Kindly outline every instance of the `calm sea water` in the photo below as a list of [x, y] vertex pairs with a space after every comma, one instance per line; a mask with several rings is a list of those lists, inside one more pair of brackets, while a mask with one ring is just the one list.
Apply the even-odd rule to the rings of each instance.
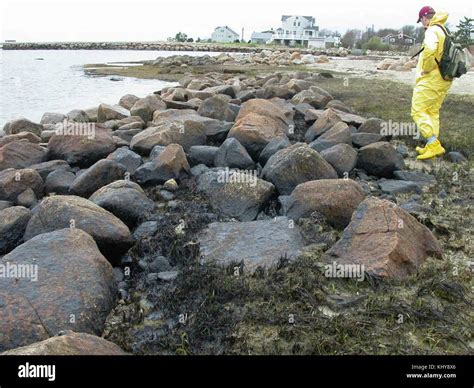
[[[73, 109], [84, 109], [97, 106], [101, 103], [117, 104], [121, 96], [129, 93], [143, 97], [171, 83], [155, 80], [144, 80], [126, 77], [120, 77], [122, 81], [113, 81], [108, 77], [93, 77], [85, 75], [81, 65], [88, 64], [117, 62], [124, 63], [143, 60], [151, 60], [161, 56], [168, 56], [176, 54], [201, 55], [205, 53], [195, 52], [148, 51], [112, 50], [0, 50], [0, 77], [1, 81], [0, 100], [0, 130], [8, 120], [23, 117], [39, 122], [44, 112], [56, 112], [65, 114]], [[213, 56], [219, 53], [208, 53]]]

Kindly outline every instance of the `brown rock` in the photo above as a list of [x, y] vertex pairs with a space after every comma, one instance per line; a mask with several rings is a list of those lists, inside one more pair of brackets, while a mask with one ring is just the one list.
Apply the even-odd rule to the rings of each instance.
[[290, 218], [296, 220], [302, 217], [309, 217], [313, 212], [317, 212], [324, 216], [330, 224], [338, 228], [345, 228], [349, 223], [353, 213], [364, 199], [365, 195], [359, 184], [350, 179], [323, 179], [303, 183], [298, 185], [293, 191], [289, 197], [286, 206], [287, 210], [286, 215]]
[[0, 355], [9, 356], [68, 356], [87, 355], [91, 356], [106, 355], [126, 355], [127, 353], [113, 343], [97, 336], [85, 333], [77, 333], [67, 330], [57, 336], [49, 338], [45, 340], [3, 352]]
[[17, 170], [13, 169], [8, 169], [6, 170], [0, 171], [0, 200], [6, 200], [15, 202], [19, 194], [20, 194], [30, 187], [34, 191], [37, 197], [42, 197], [44, 183], [38, 172], [32, 169], [21, 169]]
[[340, 264], [355, 264], [364, 265], [365, 271], [380, 276], [401, 279], [416, 273], [417, 269], [425, 260], [429, 256], [441, 257], [442, 249], [439, 243], [430, 230], [405, 211], [389, 201], [371, 197], [364, 200], [353, 214], [351, 223], [344, 231], [342, 238], [325, 254], [325, 261]]
[[87, 199], [71, 195], [69, 196], [55, 195], [44, 199], [37, 207], [26, 228], [24, 239], [26, 241], [40, 234], [64, 228], [81, 229], [88, 233], [93, 237], [102, 253], [112, 261], [117, 261], [120, 255], [129, 248], [132, 242], [130, 232], [127, 226], [119, 219], [112, 214]]
[[6, 350], [34, 343], [58, 334], [61, 330], [72, 329], [101, 336], [106, 317], [113, 307], [115, 290], [112, 268], [99, 251], [92, 237], [82, 230], [68, 228], [40, 235], [20, 245], [0, 260], [1, 268], [19, 268], [21, 264], [25, 270], [22, 277], [8, 269], [9, 277], [4, 277], [0, 283], [0, 320], [2, 324], [0, 339], [0, 350]]
[[35, 164], [43, 162], [46, 158], [47, 151], [44, 148], [37, 144], [32, 143], [25, 139], [10, 142], [1, 147], [0, 148], [0, 171], [9, 168], [25, 168]]
[[88, 167], [99, 160], [107, 157], [107, 155], [114, 151], [116, 147], [114, 140], [108, 130], [102, 129], [96, 127], [94, 136], [85, 136], [60, 134], [56, 134], [52, 136], [48, 143], [48, 160], [61, 159], [66, 161], [71, 165], [76, 165], [82, 167]]

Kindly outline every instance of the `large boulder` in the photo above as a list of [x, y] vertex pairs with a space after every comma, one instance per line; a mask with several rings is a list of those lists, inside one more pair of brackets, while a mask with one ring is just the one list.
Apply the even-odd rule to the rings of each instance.
[[442, 249], [439, 243], [430, 230], [405, 211], [390, 201], [378, 199], [371, 197], [362, 202], [352, 216], [352, 221], [344, 231], [342, 238], [324, 255], [326, 262], [347, 265], [361, 265], [366, 272], [379, 276], [401, 279], [415, 273], [428, 256], [442, 257]]
[[275, 185], [280, 194], [286, 195], [290, 194], [297, 185], [304, 182], [321, 179], [335, 179], [338, 177], [336, 172], [332, 166], [316, 151], [304, 143], [297, 143], [279, 151], [270, 157], [262, 172], [263, 177]]
[[67, 117], [67, 116], [61, 113], [45, 112], [47, 113], [44, 113], [39, 123], [43, 125], [48, 124], [56, 124], [61, 122], [68, 118]]
[[0, 200], [5, 200], [15, 202], [21, 193], [28, 189], [32, 189], [36, 196], [37, 197], [42, 197], [44, 183], [38, 172], [32, 169], [21, 169], [17, 170], [13, 169], [8, 169], [6, 170], [0, 171]]
[[207, 117], [223, 121], [226, 121], [230, 122], [235, 120], [237, 113], [233, 110], [231, 108], [227, 100], [220, 95], [216, 95], [208, 98], [203, 101], [197, 111], [201, 116]]
[[398, 170], [402, 170], [406, 167], [402, 156], [387, 142], [376, 142], [360, 148], [357, 163], [357, 167], [365, 170], [368, 174], [380, 177], [386, 177], [388, 178], [392, 176], [394, 171]]
[[67, 330], [55, 336], [39, 342], [6, 351], [0, 354], [4, 356], [101, 356], [108, 355], [113, 356], [124, 355], [128, 354], [115, 344], [100, 337], [85, 333], [77, 333]]
[[317, 109], [321, 109], [325, 107], [329, 101], [333, 99], [331, 95], [326, 92], [325, 94], [321, 92], [321, 89], [317, 90], [314, 86], [307, 90], [304, 90], [293, 96], [290, 102], [295, 105], [303, 103], [307, 103]]
[[347, 177], [349, 172], [353, 170], [356, 165], [357, 161], [357, 151], [353, 149], [349, 144], [341, 143], [324, 150], [320, 154], [336, 171], [339, 177]]
[[[2, 332], [0, 338], [0, 350], [6, 350], [31, 344], [48, 338], [68, 329], [93, 334], [102, 335], [105, 319], [113, 307], [115, 290], [112, 267], [102, 255], [93, 239], [85, 231], [67, 228], [40, 235], [22, 244], [0, 260], [0, 267], [11, 276], [3, 277], [0, 283], [0, 319], [2, 323]], [[16, 268], [24, 268], [22, 275], [14, 272]]]
[[[252, 157], [256, 160], [261, 152], [271, 140], [277, 137], [286, 136], [285, 127], [275, 119], [255, 113], [249, 113], [237, 120], [228, 135], [228, 138], [236, 138], [247, 150]], [[252, 101], [251, 99], [248, 103]]]
[[149, 162], [145, 163], [136, 170], [133, 175], [134, 180], [140, 184], [162, 184], [170, 179], [179, 179], [189, 175], [190, 173], [190, 167], [186, 157], [186, 155], [181, 145], [175, 144], [170, 144], [155, 158]]
[[10, 142], [1, 147], [0, 148], [0, 171], [9, 168], [14, 168], [19, 169], [28, 167], [34, 164], [43, 162], [46, 158], [47, 152], [44, 148], [37, 144], [32, 143], [25, 139]]
[[59, 169], [50, 173], [46, 178], [44, 188], [45, 194], [57, 194], [66, 195], [70, 193], [70, 188], [77, 177], [71, 172]]
[[226, 137], [233, 124], [232, 122], [223, 121], [199, 115], [194, 109], [168, 109], [163, 111], [156, 111], [153, 116], [153, 124], [158, 125], [177, 121], [182, 123], [186, 121], [189, 121], [202, 124], [204, 128], [207, 139], [222, 142]]
[[215, 155], [214, 164], [215, 166], [242, 169], [242, 170], [251, 169], [254, 167], [254, 162], [244, 147], [240, 143], [237, 139], [233, 138], [228, 138], [219, 148]]
[[126, 169], [123, 165], [108, 159], [102, 159], [90, 167], [76, 178], [70, 187], [70, 193], [83, 197], [88, 197], [98, 189], [114, 181], [124, 179], [126, 173]]
[[123, 221], [127, 226], [132, 227], [148, 217], [154, 208], [154, 202], [148, 198], [142, 188], [136, 183], [125, 180], [118, 180], [101, 188], [91, 195], [89, 200], [101, 207], [107, 210]]
[[89, 122], [89, 117], [85, 111], [80, 109], [75, 109], [67, 113], [67, 120], [70, 121], [82, 123], [86, 123]]
[[351, 139], [351, 133], [349, 128], [347, 124], [343, 122], [339, 122], [335, 124], [330, 129], [317, 138], [317, 139], [310, 143], [311, 147], [319, 152], [329, 148], [337, 144], [344, 143], [350, 145], [352, 144]]
[[376, 118], [370, 118], [365, 121], [365, 122], [361, 124], [359, 128], [359, 132], [364, 133], [370, 133], [374, 134], [383, 135], [383, 129], [386, 124], [384, 120]]
[[76, 165], [82, 167], [88, 167], [101, 159], [105, 158], [109, 154], [115, 150], [116, 146], [111, 134], [107, 130], [96, 128], [93, 136], [85, 136], [61, 134], [56, 134], [52, 136], [48, 143], [48, 160], [61, 159], [66, 161], [71, 165]]
[[130, 247], [132, 241], [129, 228], [119, 219], [111, 213], [88, 200], [77, 196], [66, 196], [56, 195], [44, 199], [33, 211], [33, 215], [28, 224], [24, 236], [24, 240], [27, 241], [40, 234], [45, 233], [64, 228], [81, 229], [88, 233], [93, 237], [102, 253], [112, 261], [118, 261], [119, 256]]
[[281, 259], [293, 260], [299, 255], [305, 244], [298, 226], [292, 221], [285, 217], [279, 217], [269, 220], [242, 222], [213, 222], [199, 236], [201, 258], [204, 262], [211, 263], [226, 267], [232, 264], [238, 264], [243, 262], [245, 271], [253, 272], [258, 268], [268, 268], [278, 265]]
[[336, 124], [341, 121], [339, 115], [332, 109], [326, 109], [323, 113], [319, 115], [317, 119], [308, 129], [305, 134], [305, 141], [309, 143], [316, 139], [316, 138], [320, 136], [330, 129]]
[[124, 108], [130, 111], [133, 106], [140, 98], [132, 94], [127, 94], [123, 96], [120, 99], [118, 104]]
[[147, 155], [155, 145], [159, 145], [166, 146], [172, 144], [179, 144], [183, 147], [185, 151], [189, 150], [191, 146], [198, 145], [202, 145], [206, 143], [206, 135], [204, 125], [198, 122], [188, 120], [183, 122], [175, 121], [165, 122], [156, 126], [150, 127], [134, 136], [131, 141], [130, 146], [133, 150], [142, 154]]
[[166, 105], [161, 99], [161, 98], [156, 95], [149, 95], [144, 98], [138, 99], [134, 104], [130, 110], [131, 115], [138, 116], [142, 118], [144, 122], [152, 121], [154, 112], [158, 110], [160, 111], [166, 109]]
[[288, 131], [288, 127], [293, 123], [292, 118], [293, 111], [287, 110], [275, 103], [276, 101], [271, 101], [264, 99], [256, 98], [258, 99], [252, 99], [244, 103], [241, 107], [235, 121], [239, 120], [251, 113], [262, 116], [266, 117], [275, 121], [277, 127], [284, 131]]
[[312, 213], [316, 212], [322, 215], [332, 225], [338, 228], [345, 228], [349, 223], [353, 213], [364, 199], [365, 195], [359, 184], [350, 179], [324, 179], [322, 180], [310, 181], [298, 185], [293, 191], [286, 202], [286, 215], [290, 218], [297, 220], [303, 217], [309, 217]]
[[103, 103], [99, 105], [98, 109], [98, 113], [97, 120], [99, 123], [103, 123], [109, 120], [120, 120], [129, 116], [130, 116], [130, 112], [126, 109], [119, 105], [111, 105]]
[[31, 216], [31, 212], [24, 207], [18, 206], [13, 206], [0, 211], [0, 255], [7, 253], [19, 245], [22, 240], [28, 222]]
[[29, 132], [33, 133], [38, 136], [40, 136], [43, 129], [43, 127], [41, 124], [35, 123], [25, 118], [19, 118], [21, 119], [16, 119], [8, 122], [4, 125], [3, 130], [7, 136], [8, 135], [17, 134], [21, 132]]
[[223, 169], [218, 171], [209, 171], [200, 175], [198, 179], [198, 190], [204, 193], [209, 199], [212, 206], [225, 216], [232, 217], [244, 221], [254, 220], [260, 211], [274, 192], [274, 186], [270, 183], [258, 178], [253, 174], [249, 172], [236, 170]]
[[0, 137], [0, 147], [2, 147], [8, 143], [15, 141], [24, 140], [26, 140], [32, 143], [38, 144], [42, 141], [40, 137], [31, 132], [21, 132], [16, 134], [3, 136], [4, 137]]

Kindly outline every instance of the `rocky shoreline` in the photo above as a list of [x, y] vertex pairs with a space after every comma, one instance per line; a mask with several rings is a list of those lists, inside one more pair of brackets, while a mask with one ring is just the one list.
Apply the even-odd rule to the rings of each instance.
[[2, 50], [145, 50], [168, 51], [192, 51], [215, 52], [260, 52], [264, 50], [282, 50], [299, 51], [303, 53], [338, 55], [339, 49], [318, 50], [310, 49], [305, 49], [265, 46], [257, 46], [257, 47], [241, 45], [229, 45], [214, 43], [198, 43], [154, 42], [47, 42], [43, 43], [35, 42], [10, 42], [2, 44]]
[[[299, 71], [280, 71], [256, 76], [213, 72], [201, 75], [186, 74], [175, 87], [168, 87], [144, 98], [125, 94], [116, 105], [102, 104], [95, 108], [64, 113], [45, 113], [39, 124], [23, 118], [6, 123], [0, 141], [0, 315], [1, 326], [0, 349], [5, 354], [149, 354], [227, 353], [245, 343], [245, 311], [252, 311], [255, 302], [240, 306], [252, 292], [259, 294], [267, 272], [274, 283], [291, 274], [290, 268], [311, 265], [305, 276], [312, 276], [321, 291], [332, 285], [344, 288], [344, 294], [310, 294], [311, 315], [321, 325], [339, 314], [334, 297], [345, 298], [345, 314], [359, 312], [362, 296], [418, 279], [421, 284], [433, 284], [435, 275], [426, 275], [426, 265], [450, 265], [452, 248], [440, 224], [425, 215], [439, 210], [439, 203], [430, 201], [431, 210], [422, 202], [445, 187], [456, 188], [457, 182], [444, 180], [438, 170], [426, 171], [409, 163], [414, 154], [401, 142], [383, 133], [384, 121], [374, 117], [362, 117], [317, 84], [331, 74]], [[459, 283], [470, 269], [463, 264], [458, 269], [460, 278], [453, 277], [435, 302], [442, 306], [445, 319], [468, 320], [462, 313], [468, 291]], [[354, 294], [355, 274], [328, 275], [328, 266], [355, 270], [362, 285]], [[467, 161], [454, 151], [442, 163], [447, 170]], [[426, 330], [440, 330], [434, 308], [422, 317], [432, 324]], [[469, 342], [467, 332], [457, 333], [461, 343]], [[302, 290], [290, 292], [299, 304]], [[455, 319], [446, 304], [458, 307]], [[303, 347], [302, 352], [315, 353], [319, 350]], [[453, 352], [470, 351], [460, 345]], [[321, 334], [332, 336], [329, 326]], [[423, 332], [421, 321], [413, 322]]]

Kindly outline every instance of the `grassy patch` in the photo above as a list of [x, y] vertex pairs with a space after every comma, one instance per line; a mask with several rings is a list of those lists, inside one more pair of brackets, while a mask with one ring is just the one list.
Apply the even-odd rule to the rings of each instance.
[[[343, 78], [323, 79], [319, 85], [330, 92], [335, 98], [340, 100], [365, 117], [378, 117], [385, 120], [408, 123], [413, 122], [410, 114], [413, 89], [410, 85], [387, 80], [371, 79], [352, 77], [345, 82]], [[469, 157], [474, 153], [474, 138], [471, 134], [474, 108], [474, 96], [466, 95], [448, 95], [441, 109], [440, 116], [441, 123], [440, 138], [448, 151], [459, 151]], [[407, 144], [414, 145], [417, 141], [407, 138]]]

